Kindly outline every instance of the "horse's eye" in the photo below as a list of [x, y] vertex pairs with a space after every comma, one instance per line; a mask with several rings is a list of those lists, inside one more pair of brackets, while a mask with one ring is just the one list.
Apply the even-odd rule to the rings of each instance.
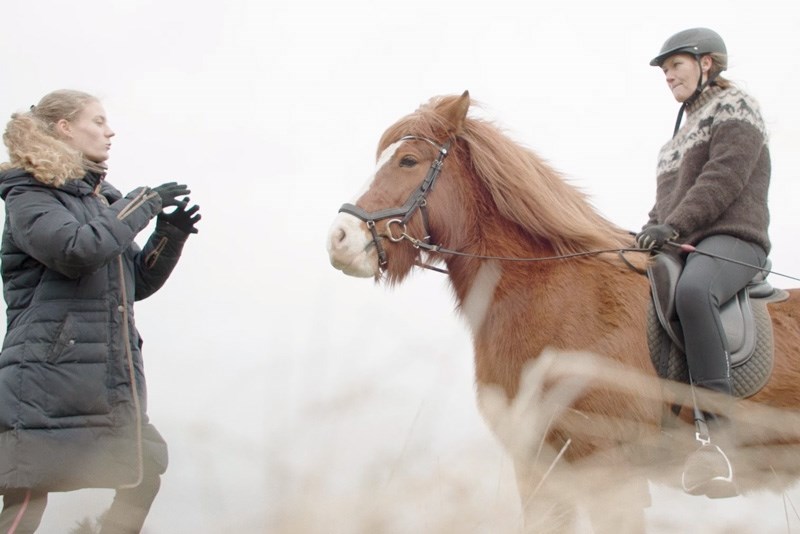
[[417, 162], [413, 157], [409, 156], [406, 156], [401, 159], [399, 163], [401, 167], [411, 167], [416, 166]]

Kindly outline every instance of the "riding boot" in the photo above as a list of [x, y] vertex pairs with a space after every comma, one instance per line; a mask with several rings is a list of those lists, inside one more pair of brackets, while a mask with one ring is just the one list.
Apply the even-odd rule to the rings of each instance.
[[683, 489], [688, 493], [694, 495], [705, 495], [710, 498], [724, 498], [739, 495], [734, 479], [733, 467], [724, 449], [731, 450], [732, 444], [731, 434], [732, 426], [728, 415], [734, 400], [730, 380], [726, 378], [697, 382], [696, 386], [727, 395], [717, 399], [713, 410], [703, 410], [707, 434], [703, 435], [702, 431], [698, 430], [697, 439], [702, 443], [698, 449], [689, 455], [684, 466], [682, 481]]

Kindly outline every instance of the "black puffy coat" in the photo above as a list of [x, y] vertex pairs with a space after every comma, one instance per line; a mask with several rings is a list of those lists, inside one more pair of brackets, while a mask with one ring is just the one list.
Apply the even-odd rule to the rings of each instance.
[[73, 180], [58, 188], [40, 182], [26, 172], [14, 169], [0, 173], [0, 196], [5, 202], [6, 219], [0, 251], [4, 294], [7, 306], [7, 330], [0, 356], [0, 493], [9, 488], [36, 488], [53, 491], [92, 487], [117, 488], [139, 484], [145, 455], [166, 470], [167, 445], [148, 420], [140, 338], [134, 324], [133, 301], [148, 297], [162, 286], [177, 263], [187, 234], [159, 219], [155, 231], [141, 250], [133, 240], [161, 210], [161, 198], [149, 188], [139, 188], [124, 197], [104, 180], [94, 190], [87, 180]]

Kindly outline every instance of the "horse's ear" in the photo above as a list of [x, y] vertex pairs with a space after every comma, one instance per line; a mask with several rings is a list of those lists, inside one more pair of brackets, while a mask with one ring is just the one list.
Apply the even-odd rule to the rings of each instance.
[[444, 104], [437, 110], [446, 120], [450, 125], [447, 133], [454, 136], [460, 135], [470, 106], [470, 97], [468, 91], [464, 91], [462, 95], [456, 99]]

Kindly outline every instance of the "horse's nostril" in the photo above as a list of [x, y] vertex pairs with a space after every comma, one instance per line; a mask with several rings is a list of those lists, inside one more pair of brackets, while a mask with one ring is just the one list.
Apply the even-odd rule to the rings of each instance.
[[337, 243], [341, 243], [345, 240], [347, 235], [344, 229], [343, 228], [339, 228], [337, 232], [336, 231], [335, 239]]

